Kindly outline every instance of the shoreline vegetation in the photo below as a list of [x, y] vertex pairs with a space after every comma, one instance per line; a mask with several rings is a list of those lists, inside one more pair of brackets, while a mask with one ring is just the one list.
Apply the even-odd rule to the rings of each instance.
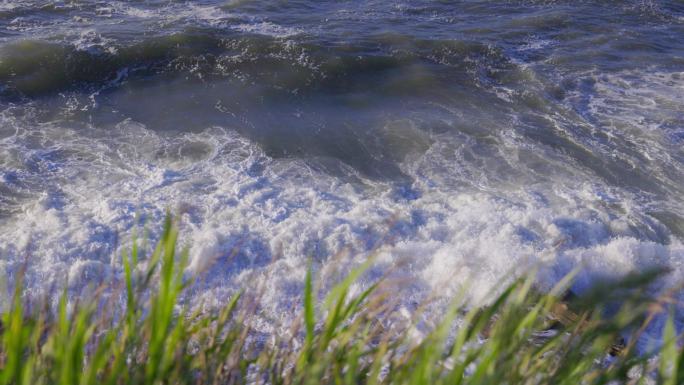
[[[0, 385], [228, 384], [613, 384], [684, 383], [684, 356], [674, 324], [675, 288], [654, 298], [645, 289], [666, 272], [659, 270], [643, 272], [601, 285], [579, 297], [570, 295], [572, 273], [548, 293], [535, 291], [533, 277], [524, 277], [510, 284], [484, 308], [468, 308], [461, 298], [455, 298], [440, 320], [418, 339], [414, 333], [420, 310], [404, 323], [396, 322], [399, 310], [387, 281], [382, 277], [359, 294], [351, 290], [353, 284], [372, 264], [372, 259], [351, 272], [328, 292], [323, 301], [317, 301], [320, 295], [313, 271], [309, 268], [296, 318], [287, 337], [275, 336], [264, 341], [254, 337], [250, 321], [259, 309], [259, 293], [239, 292], [221, 309], [200, 312], [182, 299], [192, 281], [184, 276], [188, 253], [177, 249], [178, 229], [170, 217], [165, 223], [163, 235], [151, 255], [144, 256], [134, 239], [132, 248], [122, 258], [124, 281], [120, 291], [123, 309], [111, 304], [114, 295], [102, 296], [108, 288], [95, 289], [91, 298], [67, 301], [66, 291], [53, 311], [47, 305], [33, 306], [23, 299], [21, 272], [15, 277], [16, 285], [8, 308], [3, 309], [0, 337]], [[659, 348], [649, 352], [637, 351], [636, 342], [655, 317], [668, 314]], [[142, 260], [147, 261], [145, 269], [135, 269]]]

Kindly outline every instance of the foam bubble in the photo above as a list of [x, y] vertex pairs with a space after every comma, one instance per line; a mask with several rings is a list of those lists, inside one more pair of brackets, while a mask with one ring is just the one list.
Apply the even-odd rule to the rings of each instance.
[[296, 28], [282, 26], [267, 21], [245, 24], [239, 24], [232, 27], [238, 31], [259, 34], [281, 38], [285, 38], [294, 36], [302, 33], [302, 31]]
[[[368, 181], [359, 185], [313, 170], [302, 159], [273, 159], [248, 140], [233, 131], [217, 127], [194, 133], [163, 136], [130, 119], [106, 130], [92, 127], [88, 134], [56, 125], [44, 125], [40, 130], [13, 136], [11, 148], [25, 155], [20, 179], [40, 178], [45, 192], [22, 204], [22, 215], [12, 216], [1, 225], [0, 253], [8, 258], [2, 268], [15, 272], [25, 255], [30, 255], [28, 283], [31, 293], [45, 293], [68, 279], [70, 290], [75, 295], [94, 282], [115, 279], [122, 272], [118, 257], [122, 247], [127, 247], [137, 214], [144, 214], [155, 239], [167, 206], [181, 209], [183, 243], [191, 247], [190, 272], [204, 272], [201, 286], [194, 289], [198, 300], [208, 306], [223, 303], [237, 288], [264, 283], [264, 304], [262, 332], [277, 332], [277, 320], [284, 322], [299, 297], [307, 259], [313, 257], [320, 275], [329, 277], [328, 283], [371, 254], [376, 255], [375, 272], [394, 270], [411, 284], [404, 291], [407, 309], [431, 294], [446, 300], [467, 286], [470, 300], [481, 304], [502, 281], [540, 267], [540, 285], [551, 285], [577, 265], [586, 267], [575, 288], [580, 291], [604, 275], [613, 276], [654, 265], [670, 266], [679, 275], [684, 248], [677, 239], [668, 244], [647, 240], [628, 223], [642, 222], [638, 214], [607, 211], [604, 202], [629, 199], [600, 185], [570, 186], [521, 186], [505, 191], [461, 188], [437, 181], [435, 163], [447, 161], [429, 151], [421, 161], [404, 165], [416, 181], [411, 188], [421, 194], [399, 195], [391, 184]], [[331, 258], [347, 249], [350, 260]], [[34, 149], [32, 144], [36, 138], [41, 145]]]

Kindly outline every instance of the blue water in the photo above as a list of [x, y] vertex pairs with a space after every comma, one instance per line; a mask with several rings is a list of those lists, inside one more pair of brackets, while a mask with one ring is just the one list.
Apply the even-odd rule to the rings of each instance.
[[128, 246], [133, 228], [145, 222], [154, 240], [167, 208], [180, 214], [184, 243], [191, 247], [191, 272], [204, 271], [203, 283], [192, 294], [208, 303], [221, 303], [238, 287], [264, 282], [263, 332], [272, 333], [298, 303], [307, 259], [312, 257], [317, 273], [330, 279], [373, 254], [377, 259], [375, 275], [391, 270], [411, 282], [402, 293], [407, 310], [432, 293], [446, 299], [467, 284], [473, 301], [480, 301], [503, 280], [538, 266], [540, 288], [548, 287], [576, 266], [584, 267], [574, 288], [579, 293], [597, 281], [654, 265], [673, 268], [665, 284], [680, 280], [684, 271], [684, 4], [679, 1], [256, 1], [176, 1], [103, 2], [15, 1], [0, 4], [0, 268], [9, 279], [28, 260], [28, 287], [33, 295], [48, 294], [67, 279], [74, 297], [96, 284], [120, 279], [120, 250]]

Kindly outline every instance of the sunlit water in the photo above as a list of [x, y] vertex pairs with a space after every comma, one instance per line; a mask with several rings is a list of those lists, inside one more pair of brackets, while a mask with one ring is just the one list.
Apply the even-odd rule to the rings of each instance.
[[16, 1], [0, 3], [0, 271], [11, 283], [21, 265], [27, 262], [29, 294], [46, 295], [68, 279], [71, 294], [120, 278], [120, 251], [129, 245], [134, 224], [146, 221], [154, 241], [167, 208], [182, 212], [183, 242], [191, 247], [190, 271], [208, 270], [193, 295], [209, 304], [220, 304], [238, 287], [264, 282], [263, 331], [273, 332], [274, 319], [288, 320], [298, 305], [308, 258], [319, 273], [343, 270], [374, 253], [378, 262], [359, 287], [389, 270], [411, 282], [400, 295], [407, 312], [432, 293], [447, 299], [467, 283], [471, 300], [479, 301], [503, 279], [540, 267], [539, 285], [546, 288], [577, 266], [584, 268], [574, 289], [579, 292], [598, 280], [653, 266], [671, 266], [670, 283], [684, 278], [684, 4], [680, 1], [295, 1], [235, 1], [48, 2]]

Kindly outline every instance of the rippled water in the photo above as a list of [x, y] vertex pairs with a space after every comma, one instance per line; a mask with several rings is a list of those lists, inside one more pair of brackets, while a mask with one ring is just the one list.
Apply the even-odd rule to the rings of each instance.
[[548, 286], [576, 266], [585, 267], [575, 288], [578, 292], [597, 280], [654, 265], [673, 267], [671, 281], [684, 277], [684, 4], [680, 1], [270, 1], [108, 2], [13, 1], [0, 4], [0, 268], [10, 280], [24, 261], [29, 260], [29, 289], [38, 296], [68, 278], [74, 296], [90, 284], [117, 279], [120, 273], [119, 250], [128, 243], [138, 215], [148, 222], [153, 239], [167, 208], [182, 211], [184, 242], [191, 246], [191, 270], [211, 269], [194, 295], [211, 303], [221, 302], [239, 286], [265, 281], [264, 331], [269, 332], [273, 319], [286, 319], [298, 303], [307, 259], [312, 257], [320, 274], [349, 267], [339, 259], [345, 249], [357, 263], [371, 252], [379, 254], [374, 276], [392, 269], [412, 281], [402, 294], [408, 310], [431, 292], [447, 297], [467, 283], [473, 300], [479, 300], [503, 278], [541, 264], [540, 287]]

